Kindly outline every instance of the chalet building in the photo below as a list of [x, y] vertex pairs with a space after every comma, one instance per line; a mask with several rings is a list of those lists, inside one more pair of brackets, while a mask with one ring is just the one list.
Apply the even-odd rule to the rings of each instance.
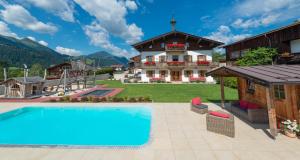
[[267, 47], [276, 48], [279, 54], [275, 59], [275, 62], [279, 64], [300, 64], [300, 22], [298, 21], [290, 25], [277, 29], [264, 33], [238, 41], [228, 45], [225, 45], [224, 47], [226, 51], [226, 59], [228, 65], [234, 65], [237, 59], [243, 56], [245, 52], [251, 49], [255, 49], [259, 47]]
[[171, 22], [172, 27], [172, 31], [138, 43], [133, 45], [134, 48], [140, 52], [140, 64], [139, 68], [142, 70], [141, 75], [141, 81], [145, 82], [158, 81], [156, 80], [171, 82], [183, 82], [200, 81], [213, 82], [213, 77], [205, 77], [205, 73], [213, 68], [212, 61], [212, 53], [214, 48], [223, 44], [223, 43], [201, 37], [182, 32], [175, 30], [176, 21], [173, 18]]
[[5, 98], [28, 98], [39, 97], [42, 95], [44, 83], [45, 83], [44, 79], [40, 77], [19, 77], [15, 78], [11, 78], [1, 83], [5, 86], [4, 95]]
[[136, 55], [138, 56], [135, 56], [131, 58], [130, 59], [128, 63], [128, 68], [130, 73], [135, 74], [140, 73], [138, 72], [142, 72], [141, 71], [140, 67], [139, 69], [141, 60], [141, 55]]

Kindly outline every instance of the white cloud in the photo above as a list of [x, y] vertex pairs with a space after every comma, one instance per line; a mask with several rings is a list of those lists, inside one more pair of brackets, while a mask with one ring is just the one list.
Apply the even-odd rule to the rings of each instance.
[[142, 36], [144, 35], [141, 28], [138, 27], [135, 23], [129, 24], [127, 22], [125, 16], [127, 15], [127, 11], [126, 2], [124, 6], [124, 1], [110, 0], [88, 0], [90, 1], [82, 0], [76, 0], [74, 1], [78, 4], [91, 15], [95, 17], [96, 17], [98, 23], [104, 28], [111, 34], [117, 37], [119, 37], [126, 41], [127, 43], [131, 44], [140, 41]]
[[70, 22], [74, 22], [75, 21], [74, 14], [74, 6], [73, 1], [67, 0], [19, 0], [22, 4], [24, 1], [33, 5], [39, 8], [41, 8], [47, 11], [48, 12], [60, 17], [62, 20]]
[[12, 32], [6, 23], [2, 21], [0, 21], [0, 34], [6, 36], [17, 38], [19, 38], [16, 33]]
[[0, 15], [2, 19], [8, 23], [12, 24], [21, 28], [34, 31], [34, 32], [43, 33], [47, 33], [52, 34], [56, 32], [58, 30], [57, 27], [49, 23], [44, 23], [38, 20], [34, 17], [23, 7], [19, 5], [8, 4], [4, 4], [6, 5], [3, 5], [4, 9], [0, 11]]
[[232, 10], [233, 10], [236, 17], [238, 17], [232, 24], [233, 27], [238, 28], [248, 29], [249, 28], [254, 28], [262, 26], [267, 26], [271, 24], [282, 22], [287, 20], [294, 19], [299, 17], [300, 4], [300, 0], [247, 0], [241, 1], [243, 2], [238, 1]]
[[229, 27], [224, 25], [221, 25], [216, 32], [211, 33], [207, 38], [223, 42], [226, 44], [236, 41], [238, 41], [246, 38], [252, 35], [248, 34], [244, 34], [234, 35]]
[[81, 54], [81, 52], [75, 49], [60, 47], [62, 46], [57, 46], [55, 50], [59, 53], [66, 55], [73, 56], [80, 56]]
[[109, 39], [110, 37], [108, 31], [98, 23], [96, 22], [94, 22], [90, 25], [88, 25], [84, 27], [85, 34], [90, 38], [92, 46], [93, 45], [98, 46], [110, 51], [112, 54], [120, 56], [130, 56], [130, 54], [127, 50], [123, 49], [120, 48], [111, 43]]
[[126, 0], [125, 3], [125, 5], [128, 9], [133, 10], [137, 10], [138, 8], [137, 3], [136, 5], [135, 1], [131, 0]]
[[48, 43], [42, 40], [41, 40], [39, 41], [38, 42], [38, 43], [44, 46], [48, 46]]
[[37, 41], [35, 37], [30, 36], [26, 37], [31, 40], [39, 43], [40, 44], [44, 46], [48, 46], [48, 43], [42, 40], [38, 41]]

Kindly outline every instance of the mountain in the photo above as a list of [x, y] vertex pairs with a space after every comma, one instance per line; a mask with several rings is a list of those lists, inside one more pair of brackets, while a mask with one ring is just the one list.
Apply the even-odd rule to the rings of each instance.
[[37, 63], [41, 64], [44, 67], [49, 67], [50, 65], [62, 63], [71, 59], [74, 60], [84, 59], [89, 64], [93, 66], [109, 66], [115, 64], [121, 64], [127, 66], [128, 58], [115, 56], [107, 52], [103, 51], [97, 52], [89, 55], [85, 55], [77, 57], [72, 57], [65, 55], [59, 53], [55, 51], [28, 38], [18, 39], [12, 37], [0, 36], [0, 62], [6, 62], [9, 66], [14, 67], [23, 67], [23, 64], [27, 64], [29, 67], [34, 64]]
[[33, 64], [38, 63], [46, 67], [51, 66], [49, 65], [61, 63], [69, 59], [69, 56], [65, 55], [63, 55], [49, 48], [27, 38], [22, 39], [18, 39], [11, 37], [1, 36], [0, 34], [0, 61], [4, 61], [6, 62], [11, 66], [18, 67], [22, 67], [24, 63], [30, 66]]
[[85, 59], [88, 64], [91, 65], [99, 67], [99, 66], [103, 67], [104, 66], [110, 66], [116, 64], [121, 64], [125, 66], [129, 65], [128, 64], [128, 59], [124, 57], [121, 57], [115, 56], [105, 51], [99, 51], [101, 52], [96, 52], [88, 55], [82, 56], [77, 57], [77, 59]]

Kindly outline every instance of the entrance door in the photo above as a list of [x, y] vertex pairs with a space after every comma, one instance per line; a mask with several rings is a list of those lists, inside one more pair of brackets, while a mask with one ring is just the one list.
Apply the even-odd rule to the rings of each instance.
[[37, 86], [32, 86], [32, 95], [36, 95], [37, 93]]
[[171, 80], [174, 81], [181, 81], [181, 72], [179, 71], [171, 71]]

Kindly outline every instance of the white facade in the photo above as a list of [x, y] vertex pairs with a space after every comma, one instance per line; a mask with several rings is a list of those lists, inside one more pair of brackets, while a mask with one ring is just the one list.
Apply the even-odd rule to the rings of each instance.
[[[198, 61], [198, 56], [201, 55], [205, 55], [206, 59], [206, 61], [212, 62], [212, 50], [199, 50], [197, 51], [185, 51], [184, 54], [180, 53], [171, 53], [163, 51], [147, 51], [141, 52], [141, 63], [143, 64], [148, 61], [147, 60], [148, 55], [149, 56], [154, 56], [153, 60], [154, 60], [156, 64], [160, 62], [160, 56], [165, 56], [166, 58], [166, 62], [170, 62], [173, 61], [173, 55], [177, 55], [178, 56], [178, 60], [179, 62], [183, 62], [185, 61], [184, 57], [187, 55], [191, 55], [192, 57], [192, 62], [197, 63]], [[176, 71], [180, 72], [180, 81], [185, 82], [190, 82], [190, 76], [185, 75], [185, 71], [188, 70], [188, 71], [192, 71], [191, 75], [193, 76], [191, 77], [198, 78], [202, 76], [200, 75], [199, 74], [200, 70], [207, 71], [206, 69], [196, 68], [191, 69], [191, 68], [176, 69], [176, 67], [171, 69], [167, 67], [165, 68], [144, 68], [142, 69], [141, 80], [143, 82], [150, 82], [150, 78], [160, 78], [160, 71], [166, 71], [165, 81], [170, 82], [172, 81], [171, 76], [171, 71], [175, 70]], [[211, 77], [206, 77], [206, 82], [211, 83], [215, 82], [213, 81], [215, 80]], [[153, 77], [149, 77], [147, 75], [147, 71], [152, 71], [154, 72]]]
[[300, 53], [300, 39], [296, 39], [298, 40], [294, 40], [290, 42], [291, 48], [291, 53]]

